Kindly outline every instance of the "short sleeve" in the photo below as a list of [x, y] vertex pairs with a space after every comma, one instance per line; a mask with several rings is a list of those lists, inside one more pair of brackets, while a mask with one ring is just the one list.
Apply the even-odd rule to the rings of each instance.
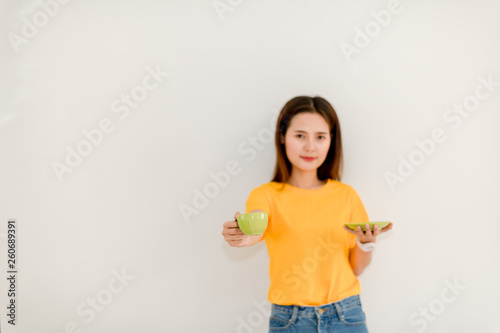
[[[267, 195], [265, 191], [261, 186], [252, 190], [247, 200], [246, 205], [246, 213], [250, 212], [257, 209], [268, 213], [269, 222], [271, 219], [270, 202]], [[267, 232], [264, 232], [264, 237], [261, 238], [260, 242], [264, 240]]]
[[[369, 218], [365, 208], [357, 192], [353, 188], [351, 199], [351, 208], [350, 223], [369, 223]], [[356, 243], [356, 236], [349, 233], [350, 238], [349, 239], [349, 248], [355, 247]]]
[[255, 188], [251, 191], [247, 200], [246, 205], [246, 213], [249, 213], [250, 211], [258, 209], [268, 213], [270, 216], [270, 203], [265, 191], [262, 187], [263, 186]]

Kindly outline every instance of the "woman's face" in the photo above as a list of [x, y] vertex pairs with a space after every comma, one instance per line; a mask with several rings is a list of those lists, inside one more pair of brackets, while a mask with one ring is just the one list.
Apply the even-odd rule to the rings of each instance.
[[330, 145], [331, 139], [329, 126], [323, 117], [317, 113], [303, 112], [294, 116], [291, 121], [284, 138], [285, 144], [286, 154], [292, 165], [292, 173], [294, 168], [303, 171], [314, 171], [322, 165], [326, 158]]

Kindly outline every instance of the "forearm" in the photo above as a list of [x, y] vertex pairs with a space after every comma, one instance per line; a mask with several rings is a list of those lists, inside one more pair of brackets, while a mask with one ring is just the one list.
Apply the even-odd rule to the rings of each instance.
[[[355, 275], [359, 276], [370, 263], [372, 256], [372, 252], [363, 252], [357, 243], [356, 246], [350, 250], [349, 257], [349, 261]], [[392, 222], [388, 226], [380, 230], [376, 224], [374, 226], [373, 233], [368, 223], [365, 227], [366, 232], [363, 232], [360, 226], [357, 226], [356, 231], [350, 229], [343, 225], [344, 230], [350, 233], [355, 235], [363, 244], [370, 242], [374, 243], [376, 240], [376, 236], [384, 232], [386, 232], [392, 229]]]
[[350, 264], [352, 268], [355, 275], [359, 276], [370, 263], [372, 258], [372, 252], [365, 252], [360, 249], [358, 245], [357, 245], [352, 249], [351, 249], [349, 257]]

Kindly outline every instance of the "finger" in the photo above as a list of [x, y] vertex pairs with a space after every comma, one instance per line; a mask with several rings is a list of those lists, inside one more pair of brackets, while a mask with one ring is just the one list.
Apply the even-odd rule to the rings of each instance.
[[229, 236], [224, 239], [229, 242], [234, 242], [241, 241], [244, 239], [240, 236]]
[[357, 232], [355, 233], [359, 236], [364, 234], [364, 233], [361, 228], [361, 226], [357, 226], [356, 229]]
[[225, 228], [222, 232], [222, 234], [225, 238], [232, 237], [241, 237], [246, 235], [238, 228]]
[[230, 244], [228, 245], [235, 247], [242, 247], [242, 245], [240, 241], [232, 241], [227, 243]]
[[369, 224], [365, 224], [365, 228], [366, 236], [369, 238], [373, 237], [372, 236], [372, 232]]
[[224, 228], [232, 229], [233, 228], [239, 228], [237, 222], [235, 221], [228, 221], [224, 223]]
[[241, 236], [242, 235], [246, 235], [238, 228], [234, 229], [232, 229], [228, 230], [227, 234], [230, 235], [237, 235]]
[[242, 214], [238, 211], [237, 211], [234, 216], [235, 221], [236, 220], [238, 215]]
[[245, 237], [245, 234], [241, 233], [226, 232], [224, 235], [225, 239], [228, 240], [241, 239]]
[[373, 236], [376, 236], [381, 233], [380, 232], [378, 225], [374, 225]]
[[230, 226], [226, 226], [223, 230], [223, 233], [227, 235], [238, 234], [242, 234], [242, 232], [240, 228], [236, 225], [235, 227]]
[[239, 226], [237, 222], [235, 221], [231, 221], [231, 224], [229, 224], [229, 228], [232, 229], [239, 229]]

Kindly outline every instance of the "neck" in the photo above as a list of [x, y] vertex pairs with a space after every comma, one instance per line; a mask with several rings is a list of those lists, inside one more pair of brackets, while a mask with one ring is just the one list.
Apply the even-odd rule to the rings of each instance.
[[291, 175], [287, 183], [291, 185], [299, 188], [310, 189], [318, 188], [324, 185], [327, 182], [318, 179], [316, 170], [312, 171], [304, 172], [294, 170]]

